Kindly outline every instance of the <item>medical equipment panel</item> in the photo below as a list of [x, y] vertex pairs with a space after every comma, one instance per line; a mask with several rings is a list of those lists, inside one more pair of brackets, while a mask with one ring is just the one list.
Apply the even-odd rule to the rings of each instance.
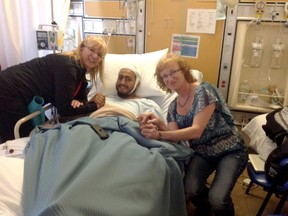
[[[237, 112], [258, 113], [265, 113], [284, 106], [288, 104], [288, 66], [287, 61], [288, 55], [288, 32], [287, 3], [283, 2], [267, 2], [263, 0], [259, 0], [254, 3], [239, 3], [233, 8], [227, 8], [227, 14], [219, 75], [218, 86], [226, 99], [231, 110]], [[241, 119], [245, 118], [245, 114], [241, 114]]]
[[59, 30], [58, 26], [56, 25], [39, 25], [38, 30], [36, 30], [37, 46], [38, 50], [59, 50], [59, 51], [63, 50], [64, 40], [64, 36], [63, 31]]

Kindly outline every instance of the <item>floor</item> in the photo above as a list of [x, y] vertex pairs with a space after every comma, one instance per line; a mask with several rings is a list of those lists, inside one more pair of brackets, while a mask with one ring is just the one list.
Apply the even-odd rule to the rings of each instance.
[[[232, 198], [234, 203], [235, 209], [235, 216], [256, 216], [257, 212], [261, 205], [263, 200], [266, 195], [266, 192], [260, 187], [255, 186], [251, 188], [249, 196], [244, 193], [247, 187], [243, 183], [244, 179], [248, 178], [248, 173], [247, 175], [246, 169], [239, 178], [237, 183], [232, 193]], [[273, 195], [265, 209], [265, 210], [262, 216], [272, 216], [273, 212], [277, 205], [279, 200], [276, 196]], [[284, 206], [281, 213], [281, 216], [288, 216], [288, 201], [287, 201]], [[188, 204], [187, 208], [188, 210], [188, 216], [193, 216], [194, 208], [192, 204]]]

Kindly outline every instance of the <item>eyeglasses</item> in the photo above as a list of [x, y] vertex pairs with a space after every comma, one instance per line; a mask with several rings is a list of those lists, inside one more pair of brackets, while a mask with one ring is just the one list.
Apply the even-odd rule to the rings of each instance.
[[83, 45], [85, 46], [83, 47], [85, 47], [91, 52], [94, 54], [96, 54], [99, 58], [103, 59], [102, 55], [93, 48], [88, 46]]
[[165, 74], [161, 76], [161, 78], [163, 81], [167, 81], [169, 76], [173, 77], [174, 78], [177, 72], [181, 71], [180, 67], [179, 69], [177, 69], [171, 70], [169, 74]]

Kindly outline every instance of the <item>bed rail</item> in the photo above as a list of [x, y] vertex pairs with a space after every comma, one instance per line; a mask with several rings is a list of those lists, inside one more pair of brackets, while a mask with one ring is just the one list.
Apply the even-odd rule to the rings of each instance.
[[[22, 118], [17, 121], [14, 127], [14, 135], [15, 139], [21, 138], [20, 137], [20, 135], [19, 130], [22, 124], [41, 114], [40, 110], [36, 111]], [[52, 104], [47, 104], [43, 106], [44, 111], [46, 111], [55, 107], [52, 106]], [[54, 116], [51, 120], [48, 121], [48, 123], [52, 123], [56, 121], [57, 121], [58, 116]]]

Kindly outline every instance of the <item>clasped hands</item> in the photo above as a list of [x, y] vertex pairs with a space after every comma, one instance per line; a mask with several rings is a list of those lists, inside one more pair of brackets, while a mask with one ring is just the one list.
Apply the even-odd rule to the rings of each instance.
[[161, 138], [161, 136], [159, 130], [159, 126], [161, 125], [161, 121], [158, 116], [156, 116], [152, 113], [143, 113], [138, 116], [139, 126], [140, 131], [142, 135], [146, 138], [153, 139], [157, 139]]
[[104, 106], [105, 105], [106, 97], [100, 93], [96, 93], [91, 99], [90, 101], [92, 101], [97, 105], [97, 109], [98, 109]]
[[[106, 97], [100, 93], [96, 93], [90, 100], [89, 102], [93, 102], [97, 105], [97, 109], [98, 109], [104, 106], [105, 105]], [[72, 100], [71, 105], [74, 108], [81, 107], [79, 106], [83, 105], [83, 103], [77, 100]]]

